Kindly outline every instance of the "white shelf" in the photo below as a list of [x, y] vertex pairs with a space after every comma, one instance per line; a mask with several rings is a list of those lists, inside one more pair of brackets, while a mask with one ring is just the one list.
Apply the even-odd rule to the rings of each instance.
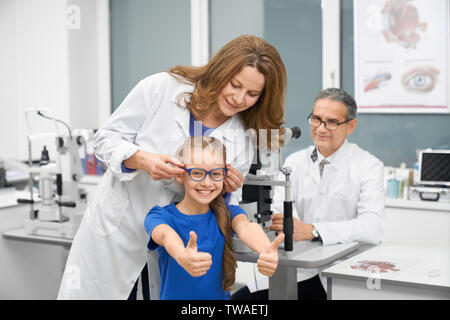
[[444, 202], [422, 201], [417, 201], [398, 199], [391, 198], [385, 197], [385, 207], [401, 208], [418, 209], [424, 210], [443, 211], [450, 213], [450, 202]]

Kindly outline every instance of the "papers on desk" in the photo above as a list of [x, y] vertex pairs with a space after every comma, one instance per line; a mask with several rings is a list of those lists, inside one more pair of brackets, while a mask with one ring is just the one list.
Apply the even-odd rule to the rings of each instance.
[[[379, 289], [384, 279], [392, 284], [400, 284], [403, 286], [409, 286], [413, 288], [420, 286], [426, 286], [426, 288], [437, 288], [450, 292], [450, 249], [448, 245], [424, 245], [400, 243], [384, 243], [380, 245], [363, 252], [347, 260], [332, 266], [322, 271], [322, 275], [333, 278], [355, 279], [359, 278], [366, 281], [367, 288], [371, 289], [375, 288]], [[367, 261], [388, 262], [384, 269], [393, 269], [386, 272], [375, 273], [367, 267], [368, 263], [362, 261]], [[357, 267], [353, 270], [351, 266]]]
[[347, 274], [345, 275], [357, 276], [366, 278], [371, 277], [379, 277], [385, 279], [394, 279], [413, 266], [421, 262], [421, 260], [414, 258], [407, 258], [382, 254], [374, 254], [374, 250], [369, 250], [356, 256], [333, 267], [333, 272]]
[[390, 261], [382, 260], [359, 260], [352, 262], [349, 266], [351, 270], [353, 275], [359, 275], [367, 277], [371, 275], [381, 275], [385, 279], [390, 279], [394, 278], [403, 271], [420, 262], [420, 260], [412, 259], [395, 259], [390, 259]]

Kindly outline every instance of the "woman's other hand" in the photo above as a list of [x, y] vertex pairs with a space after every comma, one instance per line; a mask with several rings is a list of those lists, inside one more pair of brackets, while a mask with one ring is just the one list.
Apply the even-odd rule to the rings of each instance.
[[223, 192], [226, 193], [233, 192], [237, 190], [243, 185], [245, 178], [239, 171], [230, 165], [227, 165], [228, 171], [225, 179], [224, 182]]

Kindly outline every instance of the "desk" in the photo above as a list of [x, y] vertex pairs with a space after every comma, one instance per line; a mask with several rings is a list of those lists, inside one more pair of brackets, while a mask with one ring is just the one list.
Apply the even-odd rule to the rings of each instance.
[[3, 238], [11, 240], [18, 240], [28, 242], [46, 244], [61, 245], [66, 249], [70, 249], [73, 240], [61, 238], [32, 235], [29, 234], [22, 228], [18, 229], [3, 232]]
[[[29, 235], [24, 231], [24, 221], [30, 217], [30, 204], [17, 204], [16, 198], [30, 198], [29, 191], [16, 191], [12, 188], [0, 189], [0, 234], [0, 300], [27, 300], [56, 299], [60, 284], [62, 273], [64, 269], [72, 240], [67, 239]], [[84, 179], [81, 185], [87, 189], [95, 189], [95, 184], [99, 179], [93, 178], [91, 179]]]
[[[321, 275], [327, 277], [327, 293], [329, 299], [450, 299], [450, 247], [443, 245], [424, 245], [397, 243], [385, 243], [354, 256], [347, 260], [321, 271]], [[358, 262], [369, 260], [394, 262], [394, 271], [388, 270], [383, 273], [352, 269], [359, 265]]]
[[17, 205], [1, 209], [0, 210], [0, 300], [28, 300], [55, 299], [57, 295], [62, 274], [63, 269], [67, 258], [69, 244], [63, 243], [68, 240], [60, 242], [59, 239], [37, 239], [25, 234], [23, 227], [24, 220], [29, 217], [29, 205]]
[[386, 197], [385, 200], [385, 207], [390, 208], [394, 208], [413, 209], [431, 211], [442, 211], [450, 213], [450, 202], [421, 201], [416, 201], [400, 199], [394, 199]]
[[[10, 247], [14, 244], [16, 251], [5, 256], [14, 261], [7, 261], [11, 264], [21, 260], [28, 265], [21, 266], [19, 270], [15, 270], [5, 275], [7, 279], [0, 279], [2, 283], [9, 283], [5, 289], [15, 288], [15, 294], [0, 292], [0, 294], [7, 297], [7, 299], [55, 299], [58, 291], [60, 282], [72, 242], [72, 240], [60, 238], [31, 235], [26, 232], [24, 228], [20, 228], [3, 232], [4, 246], [8, 246], [8, 242], [11, 242]], [[13, 273], [21, 276], [20, 281], [9, 278]], [[29, 254], [29, 249], [33, 250], [33, 255]], [[21, 282], [21, 286], [16, 284]], [[20, 256], [26, 254], [26, 256]]]
[[[322, 268], [358, 250], [359, 246], [358, 243], [337, 244], [328, 246], [324, 246], [317, 242], [308, 241], [294, 242], [294, 250], [291, 252], [285, 252], [280, 248], [278, 268], [273, 276], [269, 278], [269, 299], [274, 300], [290, 299], [297, 300], [297, 268]], [[258, 258], [258, 254], [253, 253], [236, 253], [236, 260], [244, 262], [251, 262], [255, 263]]]
[[26, 300], [30, 299], [35, 300], [47, 300], [56, 298], [58, 291], [63, 269], [64, 269], [70, 245], [67, 239], [63, 239], [39, 237], [26, 234], [24, 228], [24, 221], [30, 217], [30, 205], [26, 204], [13, 204], [9, 205], [0, 209], [0, 300]]
[[386, 198], [385, 205], [385, 230], [383, 238], [383, 243], [404, 243], [422, 245], [443, 245], [450, 246], [450, 203], [426, 201], [416, 201]]

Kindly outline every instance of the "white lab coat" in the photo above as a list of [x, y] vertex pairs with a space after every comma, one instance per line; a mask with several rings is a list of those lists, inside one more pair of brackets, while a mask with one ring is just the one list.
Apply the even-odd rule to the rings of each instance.
[[[356, 145], [345, 141], [343, 145], [332, 155], [328, 159], [330, 164], [325, 165], [322, 178], [319, 173], [319, 163], [323, 157], [319, 153], [319, 158], [316, 162], [312, 161], [311, 156], [314, 146], [296, 152], [287, 157], [284, 166], [292, 168], [291, 180], [292, 184], [291, 192], [294, 203], [293, 214], [303, 222], [314, 225], [323, 240], [323, 245], [329, 245], [339, 243], [360, 242], [376, 244], [381, 241], [384, 229], [384, 174], [383, 163], [368, 152], [363, 150]], [[283, 202], [285, 197], [284, 188], [275, 186], [272, 209], [274, 213], [283, 213]], [[255, 271], [255, 279], [247, 284], [251, 292], [268, 288], [268, 278]], [[302, 281], [313, 277], [318, 273], [318, 269], [298, 269], [297, 281]], [[284, 180], [284, 176], [280, 174], [277, 179]], [[324, 285], [326, 279], [321, 279]]]
[[[139, 171], [124, 174], [121, 169], [121, 163], [140, 149], [152, 153], [175, 155], [177, 150], [189, 135], [189, 124], [190, 114], [183, 101], [179, 105], [177, 98], [180, 93], [192, 91], [193, 85], [180, 82], [167, 73], [160, 73], [146, 78], [135, 87], [95, 136], [96, 154], [107, 166], [107, 170], [97, 188], [75, 237], [69, 254], [58, 297], [60, 299], [126, 299], [146, 262], [148, 236], [144, 228], [144, 218], [151, 208], [156, 205], [163, 206], [182, 198], [184, 190], [169, 180], [154, 181], [147, 172]], [[227, 161], [244, 175], [248, 172], [253, 156], [253, 151], [238, 115], [234, 116], [213, 131], [211, 135], [224, 143], [227, 148]], [[230, 203], [237, 204], [241, 189], [232, 194]]]

